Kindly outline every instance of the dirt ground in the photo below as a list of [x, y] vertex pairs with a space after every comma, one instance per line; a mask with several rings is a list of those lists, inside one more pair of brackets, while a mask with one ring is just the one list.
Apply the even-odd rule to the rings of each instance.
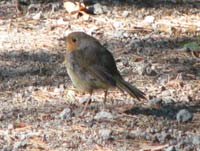
[[[53, 3], [49, 2], [40, 6], [35, 4], [32, 8], [24, 5], [21, 12], [17, 11], [15, 6], [9, 1], [0, 1], [0, 151], [64, 151], [70, 150], [127, 151], [160, 151], [165, 150], [172, 151], [177, 150], [200, 151], [200, 59], [199, 50], [185, 49], [185, 44], [193, 42], [200, 45], [199, 33], [200, 29], [200, 3], [196, 1], [150, 1], [130, 1], [100, 1], [99, 5], [91, 4], [91, 7], [95, 6], [96, 15], [80, 12], [80, 16], [68, 14], [62, 6], [62, 2]], [[75, 92], [67, 74], [64, 61], [65, 51], [65, 45], [61, 39], [72, 31], [83, 31], [99, 39], [101, 43], [113, 53], [119, 70], [125, 79], [139, 88], [147, 95], [148, 100], [138, 101], [127, 94], [122, 93], [116, 89], [110, 89], [106, 109], [102, 110], [103, 91], [98, 91], [93, 96], [93, 100], [88, 107], [84, 116], [80, 116], [85, 98], [88, 94], [83, 95]], [[177, 114], [181, 109], [186, 109], [193, 117], [189, 120], [183, 123]], [[187, 119], [187, 114], [182, 116]]]

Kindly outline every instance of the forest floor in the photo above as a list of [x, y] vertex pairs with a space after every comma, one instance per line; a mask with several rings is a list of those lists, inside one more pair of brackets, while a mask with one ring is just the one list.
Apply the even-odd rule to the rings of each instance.
[[[96, 12], [96, 16], [82, 12], [80, 16], [68, 14], [64, 8], [58, 8], [62, 3], [48, 3], [42, 6], [36, 5], [20, 14], [9, 1], [0, 1], [0, 151], [62, 151], [67, 150], [128, 151], [160, 151], [164, 150], [173, 151], [177, 150], [200, 151], [200, 51], [199, 47], [200, 43], [199, 33], [200, 29], [200, 3], [196, 1], [182, 2], [178, 3], [165, 1], [153, 1], [149, 2], [137, 1], [122, 2], [118, 1], [102, 1], [97, 5], [91, 4]], [[72, 31], [83, 31], [97, 38], [107, 48], [113, 53], [119, 70], [125, 79], [139, 88], [147, 95], [148, 100], [138, 101], [127, 94], [115, 89], [109, 91], [106, 109], [102, 109], [103, 91], [93, 93], [93, 100], [89, 105], [84, 115], [80, 116], [83, 107], [83, 103], [87, 95], [78, 94], [73, 89], [64, 64], [65, 46], [62, 38]], [[29, 6], [23, 6], [26, 10]], [[51, 10], [54, 5], [55, 11]]]

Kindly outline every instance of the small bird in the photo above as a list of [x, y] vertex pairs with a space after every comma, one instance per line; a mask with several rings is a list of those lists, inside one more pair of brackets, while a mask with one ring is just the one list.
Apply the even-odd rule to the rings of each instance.
[[[133, 97], [135, 97], [139, 100], [142, 99], [146, 99], [145, 94], [134, 86], [124, 80], [120, 74], [118, 70], [113, 56], [110, 51], [109, 51], [103, 46], [100, 43], [97, 39], [83, 32], [72, 32], [65, 38], [66, 50], [66, 65], [68, 74], [73, 84], [78, 90], [85, 91], [90, 93], [90, 98], [91, 98], [93, 90], [99, 89], [103, 89], [105, 91], [104, 102], [105, 105], [108, 88], [117, 87], [123, 92], [125, 91]], [[85, 110], [87, 106], [89, 101], [88, 100], [83, 111]]]

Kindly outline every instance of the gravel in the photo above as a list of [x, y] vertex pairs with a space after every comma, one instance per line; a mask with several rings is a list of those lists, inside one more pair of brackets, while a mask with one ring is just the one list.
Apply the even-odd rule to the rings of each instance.
[[109, 129], [100, 129], [99, 132], [99, 134], [103, 139], [108, 140], [110, 138], [112, 131]]
[[175, 147], [173, 146], [171, 146], [166, 149], [164, 150], [167, 151], [177, 151]]
[[151, 107], [158, 106], [162, 104], [162, 99], [160, 98], [154, 98], [150, 100], [148, 101], [150, 102], [148, 102]]
[[[184, 151], [189, 150], [200, 151], [199, 135], [200, 131], [199, 123], [200, 119], [199, 88], [199, 59], [184, 51], [178, 51], [187, 42], [199, 42], [197, 36], [199, 16], [199, 4], [192, 1], [181, 4], [172, 4], [167, 1], [137, 1], [133, 0], [123, 1], [102, 1], [94, 2], [89, 6], [95, 10], [96, 15], [87, 15], [89, 20], [84, 19], [85, 14], [83, 10], [78, 14], [72, 15], [64, 13], [64, 9], [58, 10], [51, 14], [46, 7], [41, 12], [33, 10], [25, 16], [17, 14], [11, 1], [2, 0], [0, 11], [0, 44], [0, 150], [6, 151], [13, 150], [54, 150], [58, 151], [69, 150], [114, 150], [118, 151], [143, 150], [148, 146], [162, 147], [164, 142], [165, 147], [159, 150], [171, 150]], [[151, 99], [138, 101], [126, 93], [122, 93], [116, 89], [109, 89], [106, 105], [106, 111], [102, 111], [103, 91], [94, 91], [93, 97], [97, 98], [89, 104], [84, 116], [75, 116], [83, 110], [83, 104], [86, 100], [83, 95], [71, 88], [72, 84], [67, 74], [64, 60], [65, 52], [65, 45], [59, 39], [69, 33], [77, 30], [86, 32], [93, 35], [107, 48], [112, 52], [123, 77], [128, 81], [143, 91]], [[34, 13], [38, 15], [35, 20], [31, 20]], [[22, 9], [29, 6], [24, 4]], [[50, 3], [46, 2], [43, 6]]]
[[68, 120], [71, 119], [72, 116], [73, 118], [74, 114], [70, 108], [65, 108], [59, 115], [60, 118], [64, 120]]
[[186, 109], [182, 109], [177, 113], [176, 118], [178, 122], [186, 122], [192, 119], [193, 118], [193, 114], [191, 113]]
[[114, 119], [114, 115], [108, 112], [102, 111], [98, 113], [97, 113], [94, 118], [94, 119], [98, 120], [103, 119]]
[[101, 5], [100, 3], [96, 3], [96, 5], [95, 3], [93, 7], [94, 9], [94, 14], [99, 14], [97, 15], [102, 14], [103, 14], [109, 11], [107, 7], [108, 6]]
[[166, 132], [160, 132], [162, 133], [157, 133], [156, 135], [157, 139], [160, 143], [164, 143], [171, 138], [171, 135]]
[[200, 136], [194, 136], [192, 142], [194, 145], [199, 145], [200, 148]]

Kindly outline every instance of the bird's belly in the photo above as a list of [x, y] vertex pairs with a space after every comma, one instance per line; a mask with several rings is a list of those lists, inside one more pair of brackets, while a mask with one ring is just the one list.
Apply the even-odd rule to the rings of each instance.
[[93, 88], [92, 87], [89, 83], [89, 82], [86, 81], [85, 78], [82, 73], [78, 73], [73, 71], [74, 70], [68, 69], [68, 73], [72, 82], [75, 87], [81, 90], [85, 91], [89, 91]]
[[67, 71], [74, 86], [78, 89], [82, 91], [89, 91], [89, 92], [95, 89], [106, 89], [111, 86], [109, 85], [104, 83], [99, 80], [91, 75], [89, 72], [85, 71], [82, 69], [77, 69], [75, 70], [71, 68], [68, 68]]

